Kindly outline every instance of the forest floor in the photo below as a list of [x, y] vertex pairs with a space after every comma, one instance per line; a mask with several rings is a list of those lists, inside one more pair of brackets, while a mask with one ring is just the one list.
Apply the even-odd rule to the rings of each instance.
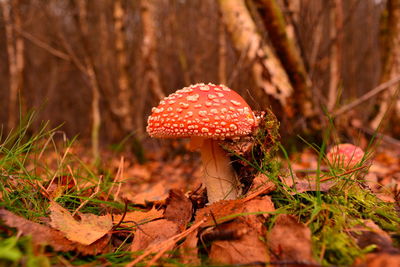
[[0, 146], [0, 266], [7, 266], [144, 266], [157, 265], [182, 266], [239, 265], [264, 266], [269, 264], [279, 266], [384, 266], [400, 266], [400, 149], [395, 146], [373, 146], [359, 164], [351, 168], [330, 165], [325, 158], [324, 147], [309, 146], [305, 150], [288, 155], [281, 145], [276, 157], [271, 155], [272, 151], [251, 139], [226, 144], [234, 162], [234, 167], [244, 185], [243, 196], [237, 200], [224, 200], [208, 205], [205, 190], [201, 186], [202, 171], [199, 154], [188, 151], [184, 142], [162, 142], [159, 149], [146, 153], [147, 162], [139, 164], [133, 155], [109, 149], [102, 151], [99, 162], [93, 166], [89, 149], [77, 141], [63, 140], [58, 131], [42, 131], [28, 138], [24, 129], [4, 138]]

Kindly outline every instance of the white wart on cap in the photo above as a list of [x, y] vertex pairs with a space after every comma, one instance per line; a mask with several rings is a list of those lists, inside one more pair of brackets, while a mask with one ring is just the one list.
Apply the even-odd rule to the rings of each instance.
[[240, 136], [246, 135], [250, 133], [255, 125], [255, 117], [251, 109], [241, 96], [224, 85], [219, 85], [199, 83], [179, 90], [161, 100], [158, 106], [152, 109], [152, 114], [148, 119], [147, 131], [151, 137], [161, 138], [184, 137], [198, 136], [199, 137], [220, 138]]

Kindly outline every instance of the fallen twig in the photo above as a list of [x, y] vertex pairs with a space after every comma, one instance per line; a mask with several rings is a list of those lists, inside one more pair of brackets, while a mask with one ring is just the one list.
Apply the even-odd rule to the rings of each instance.
[[397, 76], [396, 76], [392, 79], [379, 85], [362, 96], [354, 101], [344, 106], [343, 106], [334, 112], [333, 111], [332, 117], [335, 117], [340, 115], [364, 102], [377, 94], [394, 85], [399, 82], [400, 82], [400, 75], [399, 75]]
[[267, 184], [258, 190], [253, 193], [250, 194], [243, 199], [243, 201], [248, 201], [262, 194], [266, 194], [274, 190], [275, 189], [275, 185], [273, 184]]
[[325, 182], [338, 177], [338, 176], [342, 176], [350, 174], [359, 170], [363, 169], [367, 167], [368, 166], [365, 165], [358, 167], [347, 171], [337, 175], [327, 177], [320, 179], [320, 182]]

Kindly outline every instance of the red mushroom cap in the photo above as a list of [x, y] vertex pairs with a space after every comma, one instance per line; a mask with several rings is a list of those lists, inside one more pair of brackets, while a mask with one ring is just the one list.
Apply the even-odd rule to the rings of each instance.
[[163, 99], [157, 107], [152, 109], [152, 114], [148, 119], [147, 131], [151, 137], [165, 138], [176, 137], [187, 137], [196, 136], [200, 137], [221, 138], [247, 135], [252, 131], [256, 121], [252, 110], [242, 97], [232, 90], [223, 85], [206, 84], [200, 83], [178, 90]]
[[359, 147], [352, 144], [346, 143], [342, 144], [340, 144], [335, 146], [331, 148], [327, 154], [327, 158], [330, 163], [331, 164], [335, 166], [339, 166], [351, 168], [355, 166], [360, 163], [364, 156], [364, 151], [360, 148]]

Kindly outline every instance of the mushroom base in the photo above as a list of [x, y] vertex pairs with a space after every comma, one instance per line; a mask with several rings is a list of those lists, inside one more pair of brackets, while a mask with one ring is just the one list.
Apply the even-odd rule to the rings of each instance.
[[222, 148], [218, 144], [218, 142], [211, 139], [204, 139], [201, 148], [201, 155], [203, 163], [204, 171], [203, 181], [207, 189], [207, 192], [209, 203], [213, 203], [222, 200], [236, 199], [240, 195], [239, 182], [233, 169], [230, 163], [230, 159]]

